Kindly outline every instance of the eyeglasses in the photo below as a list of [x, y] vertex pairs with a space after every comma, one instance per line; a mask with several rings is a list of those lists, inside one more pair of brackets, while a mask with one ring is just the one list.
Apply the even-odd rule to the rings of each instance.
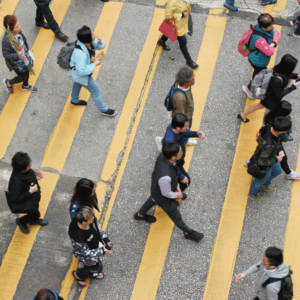
[[195, 80], [195, 74], [193, 74], [194, 78], [192, 80], [186, 81], [189, 82], [194, 82]]

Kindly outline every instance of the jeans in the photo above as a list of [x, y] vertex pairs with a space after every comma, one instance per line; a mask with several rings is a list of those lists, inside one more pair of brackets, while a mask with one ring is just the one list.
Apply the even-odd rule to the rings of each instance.
[[300, 14], [296, 19], [299, 23], [298, 22], [298, 26], [295, 31], [295, 34], [300, 35]]
[[28, 214], [20, 218], [20, 222], [22, 225], [26, 225], [27, 224], [38, 220], [40, 216], [40, 213], [38, 209], [33, 213], [29, 214]]
[[77, 277], [83, 280], [84, 280], [87, 278], [91, 278], [99, 276], [103, 269], [102, 264], [101, 262], [100, 262], [93, 266], [86, 266], [86, 265], [82, 268], [78, 268], [76, 272]]
[[[252, 77], [252, 79], [253, 81], [253, 79], [255, 76], [256, 75], [260, 72], [265, 69], [267, 69], [267, 67], [260, 67], [253, 65], [250, 61], [249, 59], [249, 62], [253, 68], [254, 69]], [[251, 87], [251, 83], [253, 82], [251, 80], [248, 86], [249, 91]]]
[[[170, 201], [159, 205], [165, 212], [178, 228], [182, 230], [182, 231], [186, 233], [190, 233], [192, 230], [186, 225], [182, 219], [181, 213], [180, 212], [177, 207], [178, 202], [174, 199], [174, 200], [170, 199]], [[140, 209], [138, 213], [141, 215], [145, 215], [147, 212], [149, 210], [154, 206], [158, 204], [154, 201], [153, 201], [151, 196], [150, 196]]]
[[17, 77], [16, 77], [11, 80], [9, 80], [9, 82], [11, 85], [16, 84], [22, 82], [23, 82], [23, 86], [28, 86], [29, 72], [29, 71], [24, 72], [22, 73], [14, 69], [14, 71], [17, 75]]
[[79, 94], [82, 87], [86, 88], [91, 94], [92, 97], [96, 105], [99, 109], [101, 112], [105, 112], [109, 109], [108, 108], [104, 103], [102, 100], [101, 95], [101, 91], [99, 86], [95, 80], [94, 81], [93, 77], [89, 76], [88, 80], [88, 84], [87, 86], [74, 82], [72, 91], [71, 96], [71, 102], [76, 103], [80, 102], [79, 101]]
[[268, 187], [272, 180], [280, 174], [282, 170], [279, 162], [278, 162], [270, 168], [267, 172], [264, 178], [260, 179], [253, 178], [252, 181], [250, 189], [250, 194], [255, 195], [259, 192], [260, 187], [263, 186]]
[[49, 7], [49, 4], [44, 4], [46, 5], [37, 5], [36, 14], [36, 22], [37, 24], [41, 24], [44, 23], [44, 17], [47, 21], [47, 22], [51, 29], [55, 34], [59, 34], [61, 32], [59, 26], [55, 20], [54, 19], [51, 11]]

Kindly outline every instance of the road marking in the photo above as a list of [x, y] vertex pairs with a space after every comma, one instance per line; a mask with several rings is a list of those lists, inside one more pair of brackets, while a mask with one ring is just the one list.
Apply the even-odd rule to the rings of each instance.
[[[1, 300], [12, 300], [15, 293], [23, 271], [40, 227], [41, 226], [29, 226], [30, 232], [29, 234], [23, 234], [17, 225], [17, 227], [2, 261], [0, 272]], [[39, 182], [42, 192], [42, 196], [39, 207], [41, 218], [43, 218], [50, 202], [52, 194], [54, 190], [59, 177], [58, 174], [43, 172], [45, 178]]]
[[156, 0], [156, 5], [159, 6], [164, 6], [167, 2], [167, 0]]
[[[19, 1], [20, 0], [2, 0], [2, 2], [0, 2], [0, 17], [1, 23], [2, 21], [6, 15], [12, 15], [15, 10], [16, 7]], [[2, 24], [4, 23], [2, 23], [0, 29], [0, 37], [1, 37], [4, 31], [4, 27]]]
[[[174, 224], [158, 206], [155, 211], [155, 215], [158, 219], [157, 222], [151, 225], [148, 237], [139, 269], [131, 297], [131, 300], [145, 300], [155, 299], [169, 245], [174, 225]], [[193, 119], [193, 127], [199, 129], [204, 108], [218, 55], [224, 32], [226, 23], [226, 18], [212, 16], [208, 16], [206, 23], [206, 27], [202, 41], [198, 57], [197, 62], [201, 67], [195, 71], [197, 78], [196, 82], [193, 88], [193, 93], [198, 95], [199, 100], [195, 102], [195, 112]], [[194, 147], [188, 147], [187, 150], [185, 167], [188, 169], [192, 156]]]
[[[30, 92], [21, 90], [21, 84], [17, 84], [14, 89], [14, 93], [10, 94], [0, 117], [0, 138], [1, 142], [0, 147], [0, 158], [3, 158], [10, 143], [18, 124], [19, 120], [24, 109], [31, 94]], [[55, 38], [55, 36], [52, 31], [41, 28], [31, 50], [35, 57], [34, 68], [36, 76], [30, 74], [29, 81], [29, 85], [35, 85], [42, 68]], [[72, 0], [60, 1], [62, 0], [54, 0], [51, 6], [52, 13], [55, 15], [56, 22], [60, 25]], [[14, 0], [8, 0], [14, 2]]]
[[[70, 106], [71, 92], [70, 92], [60, 117], [49, 140], [42, 162], [41, 168], [49, 167], [58, 171], [61, 172], [69, 152], [76, 133], [78, 129], [85, 107]], [[108, 2], [104, 4], [98, 23], [95, 28], [95, 33], [100, 32], [107, 45], [105, 50], [107, 51], [109, 44], [120, 14], [123, 4], [119, 2]], [[80, 93], [80, 99], [88, 101], [90, 94], [84, 87]], [[100, 69], [98, 66], [93, 73], [93, 78], [96, 79]]]
[[[243, 226], [244, 218], [251, 181], [251, 177], [247, 175], [244, 165], [244, 161], [252, 156], [256, 145], [255, 136], [262, 124], [264, 109], [251, 114], [251, 124], [241, 124], [240, 132], [236, 146], [236, 150], [229, 179], [218, 230], [215, 240], [211, 255], [210, 265], [203, 297], [203, 300], [210, 300], [214, 299], [223, 300], [227, 300], [229, 295], [235, 263], [239, 245], [240, 238]], [[258, 99], [254, 101], [247, 98], [245, 109], [255, 103], [259, 103]], [[273, 67], [277, 51], [271, 58], [268, 68]], [[278, 31], [282, 31], [280, 26], [275, 26]]]
[[268, 13], [274, 17], [277, 17], [277, 13], [279, 13], [284, 10], [285, 10], [287, 4], [287, 0], [278, 0], [276, 4], [270, 5], [265, 6], [264, 13]]

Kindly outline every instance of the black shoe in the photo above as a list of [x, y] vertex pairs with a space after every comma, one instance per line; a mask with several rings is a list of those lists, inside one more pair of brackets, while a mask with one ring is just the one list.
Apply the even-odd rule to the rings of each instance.
[[238, 117], [237, 118], [241, 120], [242, 122], [247, 123], [251, 121], [247, 118], [246, 118], [245, 122], [241, 116], [241, 114], [240, 114], [236, 116]]
[[194, 230], [191, 231], [191, 232], [186, 235], [184, 235], [185, 238], [191, 240], [199, 241], [200, 240], [204, 237], [204, 234], [202, 233], [197, 232]]
[[117, 111], [112, 109], [108, 109], [108, 110], [104, 112], [100, 112], [101, 114], [106, 116], [111, 117], [115, 116], [117, 113]]
[[289, 134], [288, 141], [293, 141], [293, 137], [290, 135]]
[[185, 61], [187, 62], [185, 63], [193, 69], [196, 69], [200, 66], [197, 64], [192, 60], [188, 61]]
[[158, 39], [157, 45], [162, 46], [165, 51], [170, 51], [171, 50], [169, 46], [167, 46], [165, 42], [160, 39], [159, 41]]
[[37, 28], [38, 27], [41, 27], [45, 29], [52, 29], [50, 27], [47, 23], [43, 22], [44, 23], [36, 23]]
[[29, 233], [29, 229], [28, 229], [27, 225], [25, 225], [21, 224], [21, 223], [19, 218], [16, 219], [16, 224], [18, 225], [20, 229], [24, 234], [28, 234]]
[[181, 193], [183, 194], [183, 198], [180, 200], [186, 200], [188, 196], [186, 193]]
[[48, 225], [48, 221], [45, 219], [38, 219], [37, 221], [31, 222], [30, 221], [30, 225], [37, 225], [44, 226]]
[[149, 223], [153, 223], [156, 222], [156, 217], [146, 214], [142, 217], [138, 216], [138, 213], [137, 213], [135, 214], [134, 215], [134, 219], [137, 220], [143, 220]]
[[70, 102], [71, 105], [84, 106], [88, 105], [87, 104], [87, 102], [83, 100], [79, 100], [79, 102], [77, 103], [75, 103], [71, 101]]

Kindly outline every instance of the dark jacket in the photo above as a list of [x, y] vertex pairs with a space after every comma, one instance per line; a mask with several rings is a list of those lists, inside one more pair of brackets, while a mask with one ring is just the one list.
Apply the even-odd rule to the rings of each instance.
[[[3, 56], [5, 59], [6, 64], [10, 71], [14, 70], [13, 69], [13, 65], [12, 67], [13, 62], [19, 60], [18, 55], [14, 48], [12, 46], [9, 40], [6, 31], [5, 33], [2, 40], [2, 52]], [[18, 33], [21, 35], [24, 41], [26, 48], [29, 49], [27, 41], [25, 37], [22, 32]]]
[[176, 189], [178, 185], [177, 168], [176, 166], [175, 166], [167, 160], [163, 154], [160, 154], [157, 159], [152, 176], [151, 192], [151, 196], [156, 202], [159, 206], [162, 203], [168, 203], [175, 200], [173, 200], [162, 195], [158, 182], [158, 180], [162, 177], [167, 176], [171, 177], [171, 188], [172, 192], [176, 192]]
[[[79, 207], [78, 204], [77, 200], [75, 198], [71, 203], [69, 209], [71, 220], [74, 218], [76, 209]], [[95, 194], [96, 200], [94, 206], [93, 204], [93, 209], [95, 209], [99, 212], [100, 212], [99, 208], [98, 201], [96, 193]]]
[[[34, 171], [30, 169], [29, 171], [23, 174], [15, 171], [12, 172], [8, 187], [8, 189], [10, 192], [10, 196], [11, 200], [19, 205], [21, 210], [25, 213], [33, 213], [37, 211], [39, 206], [39, 202], [41, 198], [41, 194], [40, 187], [36, 178]], [[29, 192], [29, 188], [32, 183], [37, 184], [38, 190], [37, 192], [30, 194]]]
[[34, 0], [35, 4], [38, 5], [44, 5], [48, 4], [53, 0]]

